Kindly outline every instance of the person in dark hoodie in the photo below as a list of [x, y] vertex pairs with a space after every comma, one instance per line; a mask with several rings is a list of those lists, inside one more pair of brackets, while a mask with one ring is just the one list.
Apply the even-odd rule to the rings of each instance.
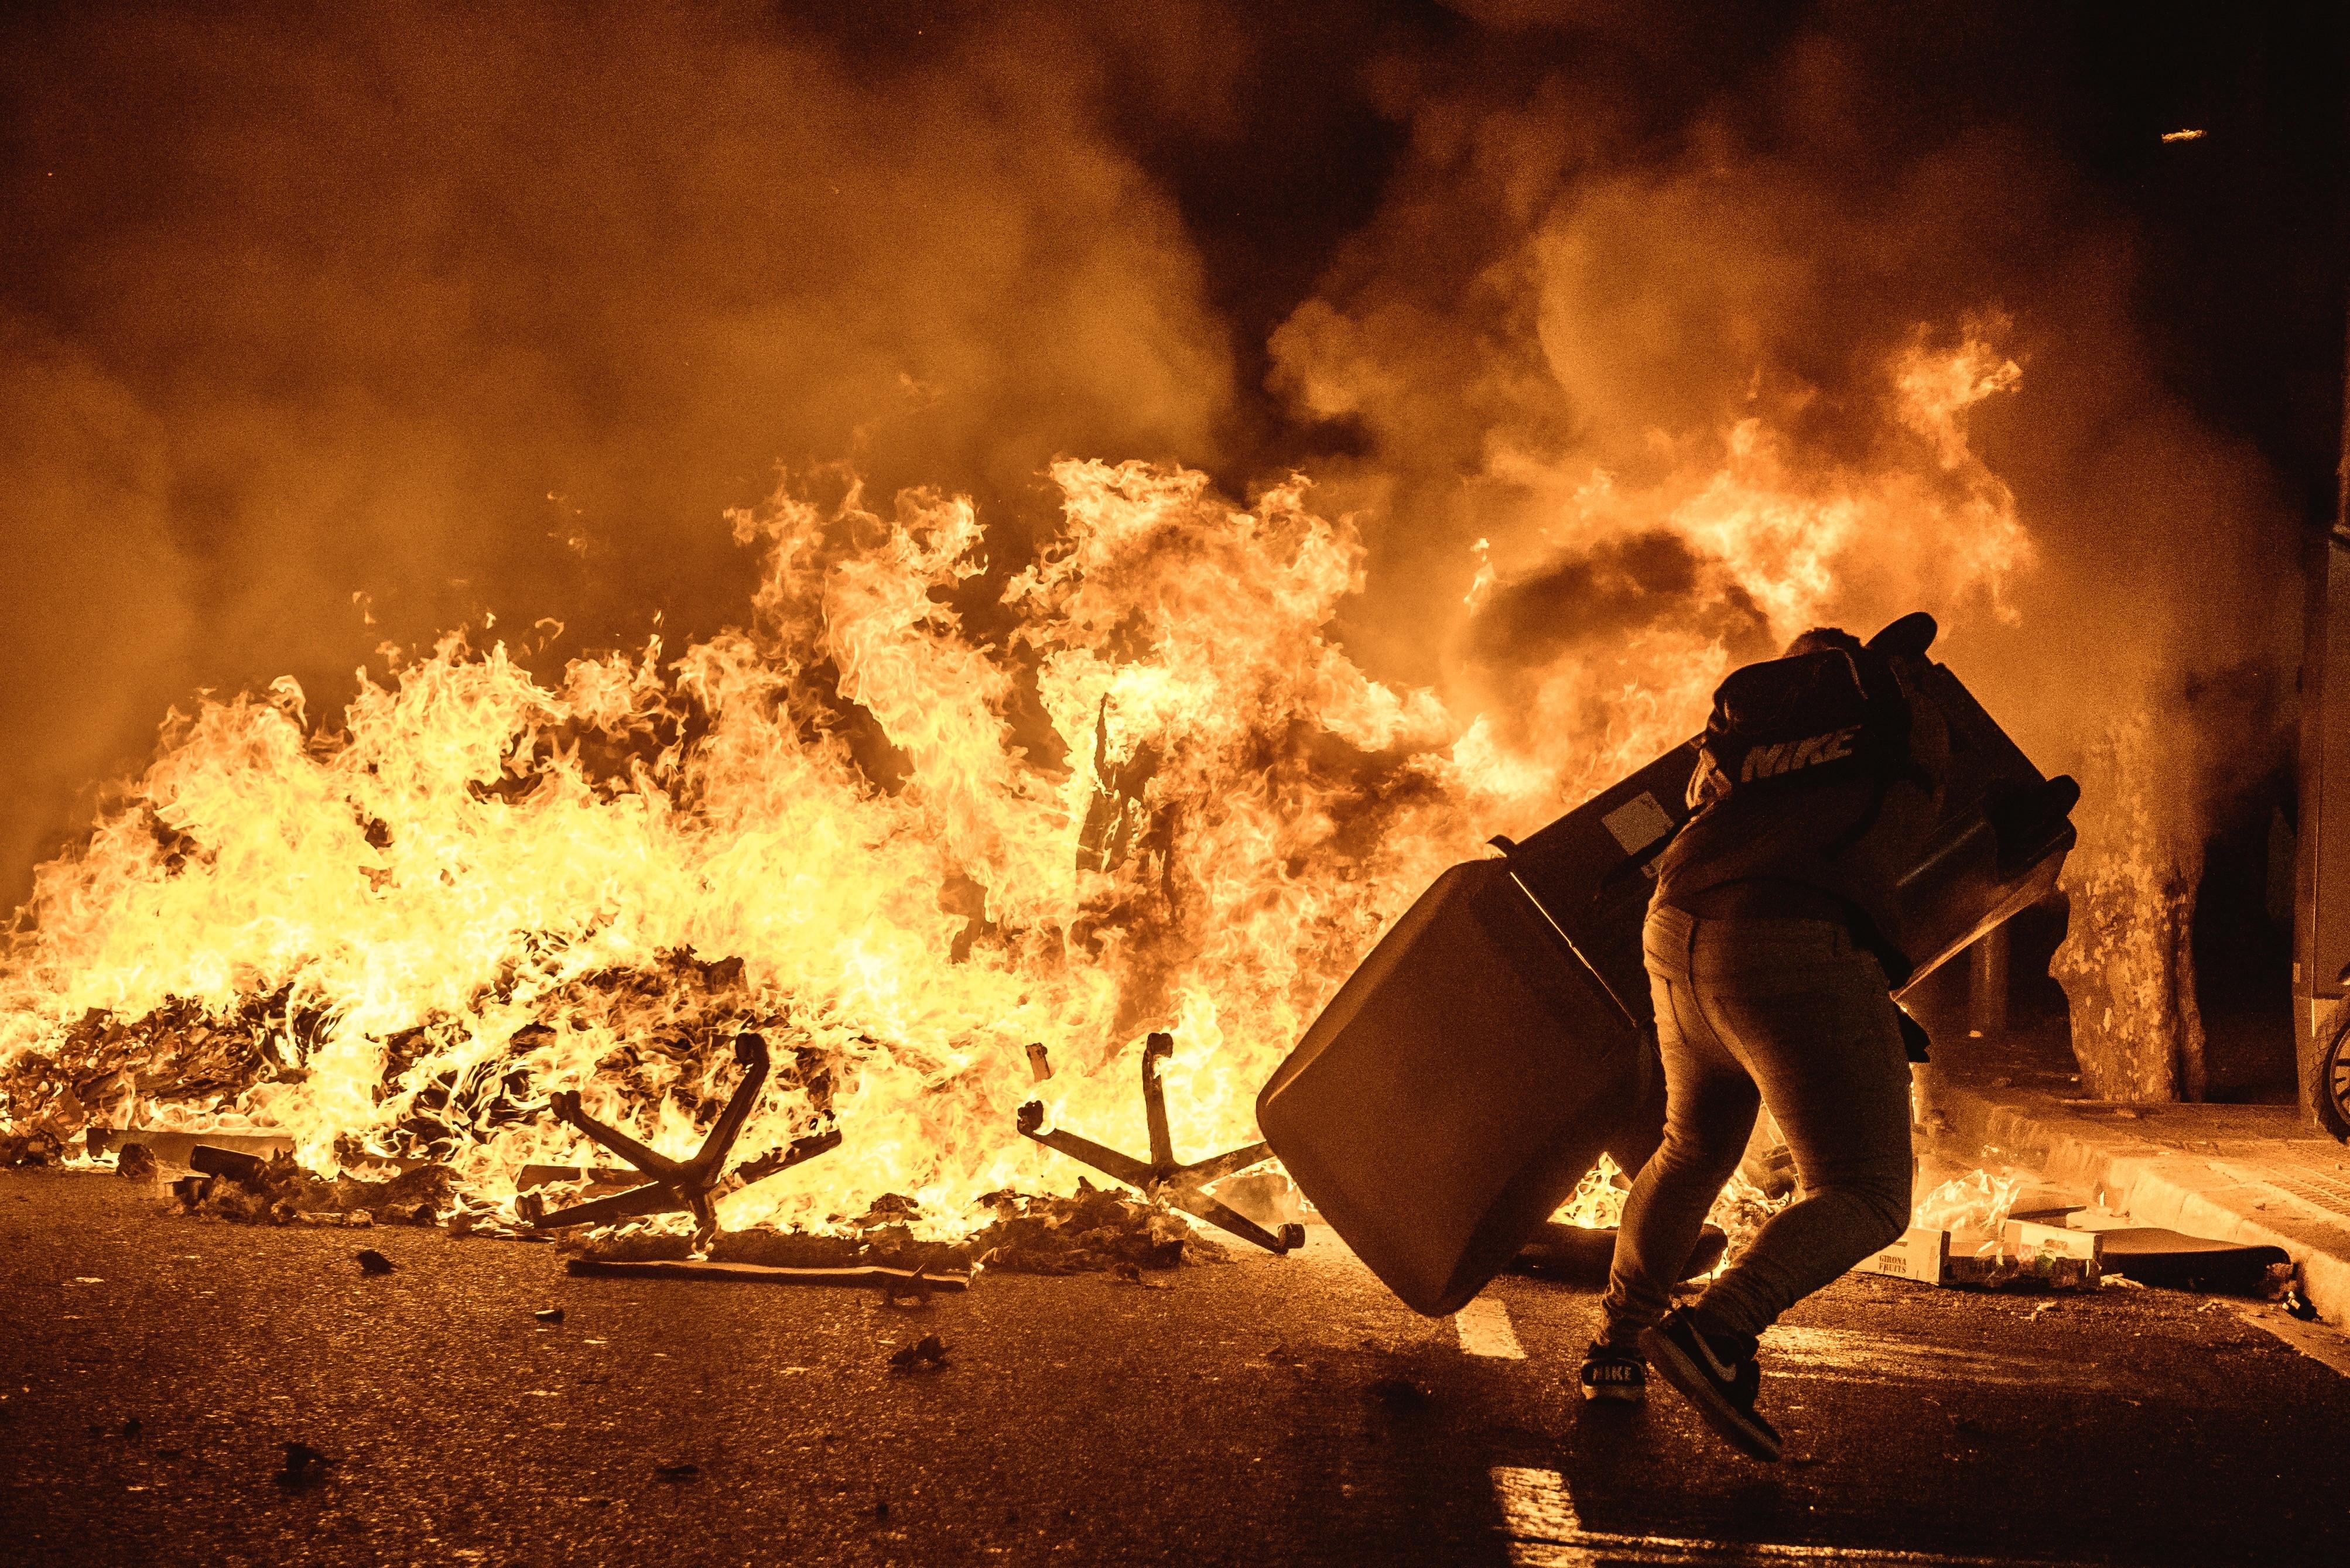
[[[1845, 630], [1822, 628], [1797, 637], [1782, 660], [1736, 672], [1722, 685], [1689, 794], [1695, 815], [1661, 857], [1643, 939], [1668, 1095], [1665, 1141], [1639, 1170], [1623, 1215], [1604, 1306], [1606, 1325], [1581, 1370], [1586, 1398], [1627, 1400], [1643, 1397], [1646, 1357], [1726, 1439], [1757, 1459], [1779, 1458], [1779, 1434], [1756, 1409], [1758, 1336], [1788, 1307], [1898, 1237], [1908, 1222], [1912, 1170], [1908, 1027], [1889, 993], [1908, 978], [1907, 962], [1885, 940], [1897, 871], [1935, 821], [1949, 732], [1916, 685], [1922, 661], [1868, 649]], [[1804, 1196], [1776, 1214], [1690, 1307], [1669, 1311], [1669, 1291], [1767, 1103], [1793, 1153]], [[1825, 675], [1871, 691], [1867, 735], [1858, 724], [1778, 745], [1717, 744], [1737, 720], [1731, 694]]]

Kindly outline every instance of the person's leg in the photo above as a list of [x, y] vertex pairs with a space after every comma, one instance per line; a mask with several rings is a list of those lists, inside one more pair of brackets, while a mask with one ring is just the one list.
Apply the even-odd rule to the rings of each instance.
[[1694, 921], [1677, 910], [1660, 909], [1650, 916], [1646, 940], [1668, 1099], [1663, 1142], [1638, 1173], [1619, 1227], [1604, 1303], [1607, 1344], [1627, 1347], [1661, 1318], [1669, 1304], [1669, 1293], [1695, 1245], [1706, 1215], [1743, 1151], [1761, 1099], [1755, 1085], [1704, 1022], [1687, 981], [1687, 957]]
[[1693, 986], [1722, 1044], [1752, 1075], [1786, 1137], [1805, 1195], [1773, 1218], [1702, 1297], [1693, 1314], [1710, 1332], [1757, 1336], [1791, 1305], [1897, 1238], [1908, 1222], [1911, 1171], [1909, 1068], [1885, 978], [1876, 960], [1834, 926], [1812, 923], [1808, 937], [1777, 934], [1750, 940], [1719, 922], [1711, 933], [1725, 940], [1693, 955]]

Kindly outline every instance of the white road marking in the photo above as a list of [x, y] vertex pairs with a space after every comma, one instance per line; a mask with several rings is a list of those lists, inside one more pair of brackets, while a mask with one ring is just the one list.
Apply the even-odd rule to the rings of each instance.
[[1588, 1540], [1562, 1475], [1554, 1470], [1523, 1467], [1493, 1467], [1489, 1475], [1503, 1516], [1511, 1563], [1517, 1568], [1592, 1568], [1596, 1556], [1583, 1542]]
[[1600, 1568], [1601, 1564], [1703, 1563], [1723, 1568], [1742, 1564], [1847, 1563], [1887, 1568], [2071, 1568], [2054, 1560], [2006, 1557], [1992, 1558], [1911, 1551], [1631, 1535], [1585, 1529], [1564, 1476], [1555, 1470], [1527, 1467], [1494, 1467], [1489, 1476], [1503, 1517], [1510, 1559], [1515, 1568]]
[[1525, 1353], [1516, 1336], [1504, 1303], [1496, 1298], [1479, 1298], [1469, 1303], [1454, 1315], [1461, 1346], [1468, 1355], [1507, 1359], [1525, 1359]]

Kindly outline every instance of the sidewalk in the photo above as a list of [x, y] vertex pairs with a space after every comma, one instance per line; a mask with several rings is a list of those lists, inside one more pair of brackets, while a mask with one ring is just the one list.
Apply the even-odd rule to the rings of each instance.
[[2280, 1245], [2301, 1265], [2303, 1293], [2328, 1324], [2350, 1324], [2350, 1147], [2333, 1140], [2293, 1106], [2230, 1105], [2125, 1106], [2078, 1101], [2079, 1090], [1966, 1074], [1936, 1073], [1921, 1076], [1924, 1115], [1951, 1147], [1977, 1151], [1979, 1158], [2036, 1169], [2054, 1187], [2075, 1189], [2142, 1224], [2217, 1240]]

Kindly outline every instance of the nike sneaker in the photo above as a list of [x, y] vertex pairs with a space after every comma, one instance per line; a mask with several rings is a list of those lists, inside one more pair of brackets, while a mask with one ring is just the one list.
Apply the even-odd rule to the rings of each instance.
[[1638, 1403], [1645, 1398], [1646, 1363], [1635, 1348], [1595, 1341], [1589, 1346], [1579, 1375], [1582, 1396], [1587, 1401]]
[[1754, 1410], [1760, 1378], [1755, 1338], [1709, 1334], [1699, 1329], [1683, 1311], [1675, 1310], [1640, 1336], [1640, 1346], [1650, 1364], [1689, 1400], [1717, 1434], [1754, 1459], [1775, 1462], [1782, 1455], [1780, 1434]]

